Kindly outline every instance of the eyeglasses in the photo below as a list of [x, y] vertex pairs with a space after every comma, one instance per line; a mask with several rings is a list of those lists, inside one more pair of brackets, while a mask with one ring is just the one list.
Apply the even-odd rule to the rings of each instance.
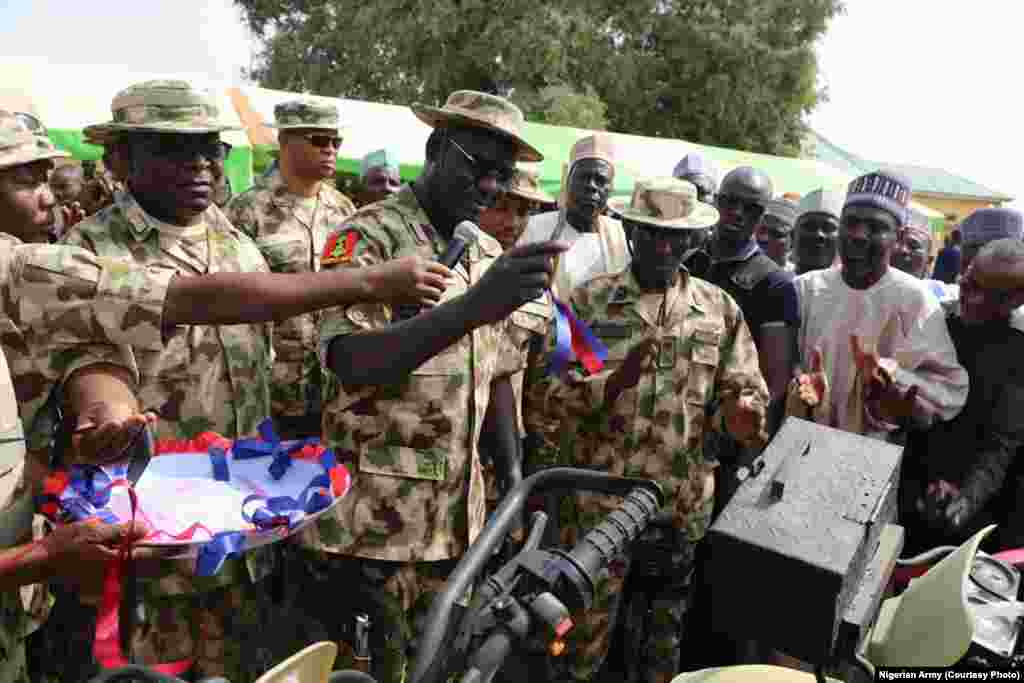
[[1007, 304], [1019, 291], [1018, 289], [1006, 289], [986, 288], [976, 281], [972, 274], [966, 274], [959, 279], [960, 288], [963, 294], [971, 294], [983, 296], [986, 300], [999, 305]]
[[490, 176], [494, 177], [500, 186], [505, 187], [509, 185], [514, 177], [515, 171], [514, 167], [503, 165], [493, 162], [482, 162], [471, 155], [460, 145], [452, 138], [447, 139], [467, 160], [474, 167], [476, 179], [480, 179]]
[[300, 136], [313, 146], [321, 149], [330, 146], [334, 149], [340, 149], [343, 142], [343, 138], [339, 136], [334, 136], [323, 134], [314, 134], [304, 134]]

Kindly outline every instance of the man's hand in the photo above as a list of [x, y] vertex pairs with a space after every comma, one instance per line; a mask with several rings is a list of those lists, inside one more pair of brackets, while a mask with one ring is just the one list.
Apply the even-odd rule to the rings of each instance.
[[741, 394], [733, 400], [726, 401], [722, 406], [726, 428], [730, 436], [743, 445], [762, 445], [764, 438], [764, 433], [766, 414], [764, 406], [759, 404], [755, 396], [748, 394]]
[[466, 304], [470, 317], [480, 325], [492, 324], [501, 321], [524, 304], [543, 295], [550, 286], [554, 270], [552, 258], [568, 249], [568, 245], [563, 242], [551, 241], [517, 246], [503, 253], [489, 268], [480, 280], [466, 292]]
[[102, 590], [103, 578], [109, 561], [115, 557], [121, 544], [141, 541], [150, 532], [144, 523], [139, 522], [116, 525], [105, 524], [95, 519], [57, 526], [53, 532], [39, 542], [46, 556], [43, 561], [47, 575], [60, 582], [77, 586], [83, 594], [97, 594]]
[[75, 201], [68, 205], [61, 205], [59, 208], [63, 216], [65, 230], [78, 223], [86, 217], [85, 211], [79, 202]]
[[811, 364], [809, 372], [799, 372], [795, 378], [798, 397], [808, 408], [816, 408], [825, 397], [827, 390], [827, 379], [823, 369], [823, 354], [819, 347], [812, 351]]
[[864, 351], [857, 335], [852, 335], [850, 339], [852, 351], [855, 363], [865, 381], [865, 401], [871, 415], [875, 418], [894, 424], [903, 424], [912, 419], [915, 413], [916, 398], [919, 388], [915, 385], [902, 392], [896, 385], [892, 377], [881, 365], [877, 353]]
[[939, 480], [929, 484], [924, 497], [916, 500], [916, 507], [923, 520], [931, 527], [948, 534], [957, 535], [971, 519], [976, 512], [974, 502], [968, 497], [955, 485], [944, 480]]
[[66, 462], [71, 463], [101, 464], [122, 459], [134, 439], [141, 436], [141, 430], [157, 421], [157, 416], [153, 412], [139, 413], [131, 406], [122, 404], [94, 403], [79, 415], [75, 431], [72, 437], [72, 453], [66, 455]]
[[629, 351], [621, 366], [607, 379], [605, 387], [605, 404], [610, 405], [614, 403], [622, 392], [637, 385], [642, 374], [648, 367], [658, 349], [658, 341], [652, 338], [643, 341]]
[[447, 280], [454, 276], [451, 270], [438, 262], [425, 259], [417, 255], [411, 255], [366, 268], [370, 284], [370, 296], [376, 301], [394, 305], [411, 304], [429, 308], [434, 306], [440, 299], [447, 285]]

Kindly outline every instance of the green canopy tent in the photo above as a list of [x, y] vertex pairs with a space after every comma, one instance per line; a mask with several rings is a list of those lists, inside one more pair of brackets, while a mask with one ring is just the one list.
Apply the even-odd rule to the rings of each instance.
[[128, 72], [122, 65], [52, 64], [43, 59], [0, 57], [0, 70], [5, 74], [0, 89], [0, 108], [31, 113], [45, 125], [54, 143], [80, 161], [101, 159], [103, 148], [85, 144], [82, 129], [88, 125], [107, 121], [111, 119], [110, 104], [117, 92], [132, 84], [154, 79], [177, 79], [189, 81], [197, 87], [207, 89], [217, 100], [222, 120], [241, 129], [222, 134], [222, 138], [232, 146], [232, 152], [225, 164], [226, 173], [236, 194], [252, 186], [252, 149], [227, 91], [227, 85], [200, 74], [157, 74]]
[[[823, 187], [844, 190], [854, 175], [819, 161], [787, 158], [695, 144], [686, 141], [612, 133], [619, 153], [613, 195], [629, 195], [638, 176], [670, 175], [677, 162], [689, 152], [699, 152], [715, 163], [723, 175], [734, 167], [748, 165], [760, 168], [772, 177], [777, 195], [789, 192], [804, 194]], [[387, 145], [398, 155], [402, 178], [409, 181], [421, 172], [425, 155], [425, 144], [431, 129], [417, 118], [408, 107], [345, 99], [317, 98], [332, 101], [338, 106], [347, 126], [338, 162], [338, 172], [359, 175], [362, 156]], [[556, 197], [560, 194], [563, 168], [574, 142], [594, 131], [532, 123], [527, 123], [523, 135], [545, 154], [545, 160], [537, 165], [543, 190]], [[240, 108], [252, 110], [253, 116], [243, 118], [254, 146], [254, 168], [258, 174], [271, 163], [275, 148], [273, 131], [262, 125], [273, 121], [273, 108], [277, 103], [304, 95], [253, 87], [239, 88], [245, 99]], [[941, 224], [942, 215], [915, 203], [915, 208]]]

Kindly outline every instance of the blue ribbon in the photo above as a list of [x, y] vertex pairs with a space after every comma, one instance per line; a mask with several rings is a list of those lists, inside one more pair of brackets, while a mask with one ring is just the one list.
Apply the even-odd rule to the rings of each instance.
[[218, 573], [226, 560], [230, 557], [238, 556], [245, 550], [246, 540], [243, 533], [235, 531], [236, 532], [222, 532], [214, 535], [212, 539], [203, 545], [199, 551], [196, 563], [196, 575], [201, 576], [212, 576]]
[[[270, 498], [254, 494], [244, 498], [242, 513], [244, 519], [262, 531], [285, 525], [291, 529], [306, 516], [316, 513], [328, 507], [334, 498], [331, 492], [330, 469], [336, 465], [336, 460], [332, 451], [328, 450], [321, 455], [320, 461], [325, 472], [313, 478], [297, 498], [282, 496]], [[257, 500], [265, 500], [265, 504], [249, 514], [246, 510], [248, 504]]]
[[319, 439], [314, 437], [286, 444], [279, 439], [274, 430], [272, 420], [268, 418], [262, 421], [258, 428], [261, 439], [240, 439], [236, 441], [232, 449], [234, 457], [240, 460], [260, 457], [271, 456], [272, 460], [268, 470], [271, 476], [275, 481], [281, 479], [292, 464], [291, 454], [300, 450], [307, 445], [315, 445], [319, 444]]
[[548, 369], [548, 374], [557, 376], [563, 373], [572, 355], [571, 340], [571, 328], [562, 303], [553, 298], [555, 305], [556, 331], [556, 345], [551, 357]]
[[230, 473], [224, 448], [217, 444], [212, 444], [208, 451], [212, 466], [214, 479], [218, 481], [226, 482], [230, 481]]
[[120, 520], [106, 507], [109, 502], [112, 488], [112, 479], [102, 468], [92, 465], [75, 465], [70, 468], [68, 486], [75, 494], [57, 501], [64, 515], [76, 521], [83, 521], [95, 517], [108, 524], [117, 524]]

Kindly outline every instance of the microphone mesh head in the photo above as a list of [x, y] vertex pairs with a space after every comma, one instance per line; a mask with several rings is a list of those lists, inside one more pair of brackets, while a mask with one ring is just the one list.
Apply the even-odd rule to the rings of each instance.
[[478, 226], [469, 221], [462, 221], [454, 228], [453, 238], [458, 239], [464, 242], [468, 245], [471, 245], [478, 241], [480, 234], [480, 230]]

